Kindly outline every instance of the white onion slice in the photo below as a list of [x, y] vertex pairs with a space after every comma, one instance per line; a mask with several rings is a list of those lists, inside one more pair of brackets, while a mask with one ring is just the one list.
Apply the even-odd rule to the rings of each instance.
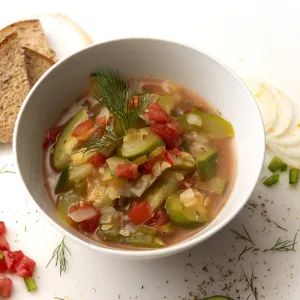
[[190, 124], [195, 125], [199, 127], [201, 127], [202, 123], [202, 121], [201, 117], [195, 114], [188, 114], [186, 118], [187, 118], [187, 122]]
[[101, 211], [102, 215], [100, 219], [100, 223], [103, 222], [109, 218], [110, 215], [114, 219], [118, 217], [118, 212], [112, 207], [105, 207], [101, 209]]
[[95, 208], [91, 207], [86, 207], [88, 208], [83, 207], [73, 212], [68, 214], [68, 215], [73, 221], [78, 222], [82, 222], [82, 221], [90, 219], [96, 216], [97, 214], [97, 212]]

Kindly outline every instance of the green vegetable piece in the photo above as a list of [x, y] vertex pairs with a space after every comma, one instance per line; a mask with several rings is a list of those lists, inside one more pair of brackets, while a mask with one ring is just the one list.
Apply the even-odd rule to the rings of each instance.
[[35, 279], [32, 277], [26, 277], [28, 278], [24, 278], [24, 281], [26, 285], [28, 291], [31, 292], [37, 290], [37, 285]]
[[220, 196], [222, 196], [223, 195], [228, 183], [228, 180], [226, 179], [215, 176], [211, 180], [202, 182], [203, 181], [200, 181], [196, 183], [196, 187], [197, 189], [212, 193], [214, 193]]
[[279, 167], [279, 169], [282, 173], [283, 172], [287, 170], [287, 164], [282, 162], [281, 163]]
[[298, 183], [299, 175], [299, 170], [297, 169], [290, 169], [289, 174], [289, 183], [292, 184]]
[[232, 298], [225, 296], [211, 296], [213, 297], [209, 297], [202, 300], [233, 300]]
[[75, 167], [71, 166], [69, 168], [69, 183], [72, 185], [83, 180], [84, 179], [92, 175], [94, 167], [90, 163], [86, 163]]
[[163, 146], [159, 147], [158, 147], [149, 154], [149, 158], [154, 158], [161, 155], [165, 149], [165, 147]]
[[128, 160], [125, 159], [121, 157], [115, 156], [108, 158], [106, 161], [110, 169], [113, 174], [116, 172], [117, 165], [119, 164], [123, 164], [128, 163]]
[[157, 235], [158, 231], [159, 230], [155, 227], [146, 225], [142, 225], [138, 226], [138, 229], [141, 233], [153, 236]]
[[112, 234], [106, 231], [100, 229], [97, 231], [97, 235], [102, 239], [106, 241], [117, 242], [123, 244], [130, 244], [130, 245], [146, 247], [151, 248], [162, 248], [166, 246], [164, 242], [160, 239], [154, 236], [148, 235], [140, 232], [130, 235], [127, 237], [120, 235], [114, 233]]
[[80, 198], [77, 194], [74, 193], [74, 191], [70, 191], [66, 193], [64, 193], [59, 195], [57, 199], [57, 211], [60, 217], [65, 221], [70, 224], [72, 224], [71, 220], [68, 218], [67, 217], [70, 206], [79, 202]]
[[86, 196], [87, 192], [87, 181], [85, 180], [83, 180], [74, 184], [73, 188], [76, 194], [83, 197]]
[[3, 261], [4, 257], [3, 255], [3, 251], [0, 250], [0, 261]]
[[77, 139], [72, 137], [72, 133], [74, 129], [76, 126], [84, 121], [88, 120], [88, 116], [86, 111], [84, 109], [80, 111], [68, 122], [63, 131], [59, 137], [55, 146], [53, 156], [53, 163], [55, 168], [59, 170], [61, 170], [65, 168], [68, 164], [72, 153], [70, 153], [70, 142], [73, 140], [71, 139], [74, 138], [74, 147], [76, 142], [77, 144]]
[[265, 186], [269, 187], [275, 184], [279, 181], [280, 175], [281, 174], [275, 173], [274, 174], [264, 180], [263, 183]]
[[195, 161], [193, 157], [190, 153], [185, 152], [181, 152], [181, 154], [180, 156], [172, 155], [173, 156], [174, 164], [172, 167], [172, 169], [177, 170], [188, 171], [192, 171], [195, 167]]
[[198, 152], [197, 152], [195, 156], [196, 156], [196, 161], [197, 171], [200, 178], [200, 179], [205, 181], [210, 179], [214, 177], [216, 173], [217, 163], [218, 153], [214, 150], [202, 150]]
[[280, 168], [281, 163], [281, 159], [277, 157], [274, 157], [271, 161], [268, 167], [269, 170], [274, 173], [275, 172]]
[[157, 147], [165, 145], [162, 139], [157, 135], [151, 132], [150, 127], [139, 129], [131, 129], [128, 133], [123, 140], [123, 144], [121, 148], [122, 156], [129, 159], [133, 159], [147, 154], [154, 150]]
[[142, 156], [134, 160], [133, 163], [137, 164], [138, 166], [143, 164], [148, 161], [148, 159], [146, 155]]
[[202, 223], [206, 223], [208, 220], [208, 216], [206, 208], [204, 206], [204, 202], [203, 198], [201, 194], [195, 190], [193, 190], [195, 196], [191, 199], [187, 200], [191, 203], [187, 204], [182, 201], [180, 196], [184, 191], [179, 191], [169, 196], [165, 204], [165, 208], [172, 222], [179, 225], [184, 226], [193, 226], [198, 225]]
[[65, 167], [62, 171], [58, 180], [57, 184], [55, 188], [55, 193], [58, 194], [68, 191], [70, 187], [68, 177], [69, 179], [69, 167]]
[[157, 103], [166, 111], [168, 115], [171, 115], [171, 113], [174, 109], [175, 107], [175, 103], [174, 99], [172, 95], [165, 95], [163, 96], [158, 96], [160, 97], [156, 100], [156, 104]]
[[172, 193], [178, 190], [179, 186], [179, 182], [183, 180], [184, 179], [183, 175], [175, 171], [169, 170], [168, 170], [163, 173], [153, 185], [147, 190], [143, 196], [143, 199], [145, 199], [149, 201], [152, 212], [153, 211], [162, 204], [165, 199]]

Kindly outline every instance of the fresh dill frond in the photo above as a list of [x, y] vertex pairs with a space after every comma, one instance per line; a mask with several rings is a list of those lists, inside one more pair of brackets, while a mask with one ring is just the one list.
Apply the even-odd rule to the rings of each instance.
[[6, 170], [4, 169], [8, 166], [6, 165], [4, 166], [0, 169], [0, 174], [8, 173], [12, 174], [16, 174], [16, 172], [10, 170]]
[[277, 226], [276, 227], [284, 231], [288, 232], [289, 231], [285, 228], [284, 228], [274, 221], [271, 222], [275, 223], [273, 224]]
[[232, 232], [236, 234], [236, 238], [239, 239], [244, 240], [250, 242], [254, 247], [255, 245], [255, 244], [251, 238], [250, 235], [244, 225], [242, 223], [242, 226], [244, 230], [245, 234], [242, 234], [234, 230], [231, 230]]
[[[243, 272], [243, 274], [246, 279], [246, 280], [248, 287], [251, 291], [253, 295], [255, 300], [258, 300], [258, 293], [256, 285], [255, 287], [255, 283], [254, 281], [256, 277], [254, 275], [254, 271], [252, 266], [252, 273], [250, 278], [247, 276], [242, 266], [243, 265], [240, 265]], [[248, 296], [247, 300], [249, 298]]]
[[295, 251], [295, 246], [297, 243], [296, 241], [297, 233], [296, 233], [293, 240], [283, 240], [280, 236], [273, 247], [268, 249], [266, 249], [262, 252], [272, 251], [276, 251], [280, 252], [287, 251]]
[[244, 254], [250, 250], [251, 250], [255, 247], [251, 246], [249, 247], [245, 246], [245, 247], [241, 253], [240, 254], [238, 258], [238, 261], [242, 258], [243, 254]]
[[[139, 93], [139, 82], [133, 79], [131, 80], [130, 84], [123, 82], [117, 72], [112, 73], [106, 69], [102, 69], [101, 71], [93, 73], [92, 78], [96, 86], [95, 96], [98, 101], [107, 107], [107, 108], [118, 120], [123, 136], [126, 135], [128, 130], [151, 103], [154, 99], [153, 95], [145, 93]], [[138, 101], [134, 104], [132, 102], [134, 96], [138, 96]]]
[[55, 249], [52, 256], [47, 265], [46, 268], [49, 266], [53, 259], [54, 260], [55, 258], [55, 268], [59, 263], [60, 271], [60, 276], [61, 276], [63, 271], [64, 273], [67, 269], [67, 262], [66, 255], [68, 252], [70, 256], [71, 255], [70, 251], [66, 245], [65, 242], [65, 237], [64, 237], [61, 242]]

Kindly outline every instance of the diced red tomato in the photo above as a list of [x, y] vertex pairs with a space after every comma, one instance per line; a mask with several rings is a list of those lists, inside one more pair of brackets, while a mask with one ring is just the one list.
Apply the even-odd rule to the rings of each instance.
[[30, 277], [33, 275], [34, 270], [36, 266], [36, 265], [35, 261], [34, 261], [28, 257], [24, 255], [20, 262], [16, 265], [16, 271], [19, 276], [23, 278]]
[[97, 214], [96, 216], [92, 218], [81, 222], [79, 226], [81, 230], [86, 231], [84, 232], [92, 233], [96, 230], [99, 225], [99, 220], [101, 215], [99, 211], [97, 209]]
[[144, 224], [151, 226], [159, 227], [169, 222], [169, 217], [167, 213], [164, 208], [161, 208], [155, 212], [154, 215]]
[[51, 144], [55, 143], [58, 137], [61, 132], [61, 130], [60, 129], [56, 127], [51, 127], [53, 128], [49, 128], [46, 136], [43, 142], [43, 149], [46, 150]]
[[1, 235], [5, 234], [6, 230], [5, 223], [2, 221], [0, 221], [0, 235]]
[[150, 130], [154, 133], [160, 136], [164, 141], [168, 147], [168, 148], [172, 149], [174, 148], [178, 148], [180, 144], [180, 135], [178, 131], [174, 126], [167, 124], [151, 124], [150, 126]]
[[101, 166], [105, 163], [106, 159], [106, 158], [103, 154], [97, 153], [95, 154], [90, 158], [89, 159], [88, 161], [96, 167], [100, 167]]
[[137, 96], [133, 96], [130, 100], [128, 105], [130, 108], [134, 108], [138, 106], [139, 102], [139, 97]]
[[148, 108], [148, 112], [145, 114], [148, 116], [149, 120], [151, 120], [157, 123], [163, 124], [167, 124], [168, 123], [170, 119], [166, 111], [157, 103], [154, 102], [150, 104], [150, 105]]
[[76, 126], [72, 133], [72, 135], [77, 137], [82, 135], [86, 133], [88, 131], [94, 127], [94, 125], [92, 121], [91, 120], [87, 120], [83, 122]]
[[0, 250], [10, 250], [10, 247], [6, 239], [2, 236], [0, 236]]
[[[96, 119], [95, 123], [102, 127], [105, 127], [106, 125], [106, 118], [105, 116], [97, 119]], [[99, 134], [103, 134], [104, 132], [104, 130], [100, 128], [101, 129], [97, 129], [97, 131]]]
[[150, 205], [148, 201], [146, 200], [142, 201], [135, 201], [132, 205], [131, 211], [128, 214], [129, 219], [136, 225], [138, 225], [142, 224], [148, 220], [151, 216], [150, 215]]
[[138, 168], [137, 164], [131, 163], [123, 164], [118, 164], [116, 168], [116, 176], [122, 178], [127, 179], [134, 180], [138, 178]]
[[4, 278], [0, 278], [0, 294], [2, 298], [9, 298], [11, 294], [12, 287], [12, 283], [11, 279], [10, 279], [6, 277], [2, 277]]
[[21, 251], [4, 251], [4, 260], [6, 264], [9, 271], [9, 272], [14, 273], [16, 272], [16, 268], [17, 264], [21, 261], [24, 256], [23, 252]]
[[183, 134], [182, 133], [182, 128], [180, 124], [179, 119], [176, 117], [172, 117], [169, 122], [170, 123], [168, 123], [170, 127], [173, 127], [177, 132], [178, 130], [179, 135]]
[[175, 163], [171, 154], [166, 150], [164, 151], [163, 151], [162, 155], [165, 161], [167, 161], [172, 167]]
[[5, 262], [6, 261], [0, 261], [0, 273], [5, 273], [7, 270], [7, 266]]
[[175, 148], [173, 150], [172, 148], [172, 152], [178, 157], [181, 156], [182, 153], [179, 149]]
[[157, 160], [157, 158], [153, 158], [151, 159], [139, 166], [140, 169], [143, 174], [151, 174], [154, 166]]

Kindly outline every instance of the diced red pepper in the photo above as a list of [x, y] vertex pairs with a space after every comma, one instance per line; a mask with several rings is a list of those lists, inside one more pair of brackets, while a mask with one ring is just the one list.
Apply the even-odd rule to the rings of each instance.
[[94, 217], [90, 219], [83, 221], [79, 224], [80, 229], [84, 231], [89, 233], [93, 233], [97, 228], [99, 225], [99, 220], [101, 215], [98, 209], [97, 211], [97, 215]]
[[2, 298], [9, 298], [11, 294], [12, 287], [12, 283], [11, 279], [10, 279], [6, 277], [2, 277], [4, 278], [0, 278], [0, 294]]
[[43, 142], [43, 149], [46, 150], [50, 145], [55, 143], [58, 137], [61, 132], [61, 130], [60, 129], [56, 127], [51, 127], [53, 128], [49, 128], [46, 136]]
[[0, 236], [0, 250], [4, 251], [5, 250], [10, 250], [10, 247], [6, 239], [4, 238], [6, 237]]
[[172, 167], [175, 163], [171, 154], [166, 150], [164, 151], [163, 151], [162, 155], [165, 161], [167, 161]]
[[21, 261], [24, 256], [23, 252], [21, 251], [4, 251], [3, 256], [4, 254], [4, 260], [6, 264], [9, 271], [9, 272], [14, 273], [16, 272], [16, 268], [17, 264]]
[[106, 158], [103, 154], [97, 153], [95, 154], [91, 157], [90, 157], [88, 161], [96, 167], [100, 167], [101, 166], [105, 163], [106, 159]]
[[118, 164], [116, 168], [116, 176], [122, 178], [127, 179], [134, 180], [138, 178], [138, 168], [137, 164], [131, 163], [126, 163], [124, 164]]
[[[182, 134], [182, 130], [183, 131], [178, 118], [176, 117], [172, 117], [169, 122], [169, 124], [168, 122], [169, 127], [173, 127], [178, 133], [180, 135]], [[174, 148], [176, 148], [175, 146]]]
[[158, 135], [163, 139], [166, 144], [170, 149], [177, 148], [179, 147], [180, 143], [180, 134], [176, 128], [172, 125], [168, 124], [151, 124], [150, 126], [150, 130], [154, 133]]
[[157, 161], [157, 158], [153, 158], [151, 159], [139, 166], [140, 169], [143, 174], [151, 174], [154, 166]]
[[179, 149], [175, 148], [173, 150], [172, 148], [172, 152], [178, 157], [181, 156], [182, 153]]
[[146, 114], [149, 119], [157, 123], [163, 124], [167, 124], [168, 123], [170, 119], [166, 111], [157, 103], [154, 102], [150, 104], [149, 108], [148, 106], [148, 111]]
[[16, 271], [19, 276], [23, 278], [30, 277], [33, 275], [34, 270], [36, 266], [36, 265], [35, 261], [34, 261], [28, 257], [24, 255], [20, 262], [16, 265]]
[[138, 225], [142, 224], [148, 220], [151, 216], [150, 215], [150, 205], [148, 201], [146, 200], [142, 201], [135, 201], [132, 205], [131, 211], [128, 214], [129, 219], [136, 225]]
[[[105, 127], [106, 125], [106, 118], [105, 116], [97, 119], [96, 119], [95, 123], [102, 127]], [[99, 134], [103, 134], [104, 132], [105, 131], [101, 128], [97, 129], [97, 131]]]
[[164, 208], [159, 208], [154, 214], [145, 224], [151, 226], [159, 227], [169, 222], [169, 217], [167, 213]]
[[92, 121], [91, 120], [87, 120], [83, 122], [76, 126], [72, 133], [72, 135], [77, 137], [82, 135], [86, 133], [88, 131], [93, 128], [94, 125]]
[[0, 221], [0, 235], [1, 235], [5, 234], [6, 230], [6, 227], [4, 222], [2, 221]]
[[5, 261], [0, 261], [0, 273], [5, 273], [8, 269], [6, 264]]

